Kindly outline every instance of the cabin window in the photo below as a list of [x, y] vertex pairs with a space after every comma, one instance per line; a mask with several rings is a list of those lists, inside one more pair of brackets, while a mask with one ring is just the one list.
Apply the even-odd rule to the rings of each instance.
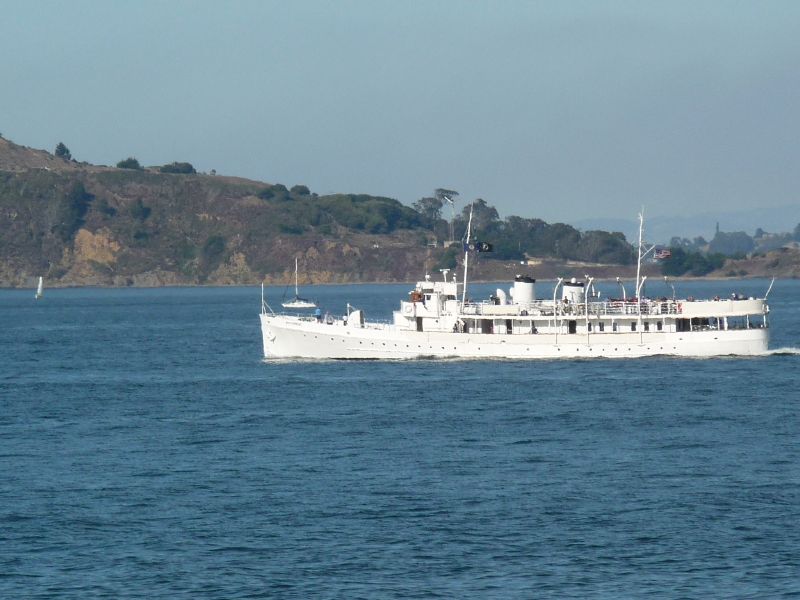
[[618, 325], [615, 321], [613, 324], [612, 322], [612, 330], [613, 332], [617, 332], [618, 330]]
[[568, 333], [573, 334], [575, 334], [577, 330], [577, 323], [575, 320], [572, 320], [568, 321]]
[[592, 330], [592, 324], [590, 321], [587, 325], [587, 328], [590, 333]]
[[631, 331], [636, 331], [636, 322], [631, 322]]
[[662, 321], [658, 321], [656, 324], [657, 331], [662, 331], [663, 327], [663, 325]]
[[602, 332], [604, 331], [604, 322], [600, 321], [602, 322], [599, 322], [599, 331]]
[[706, 318], [692, 318], [691, 321], [691, 331], [703, 331], [712, 329], [710, 319]]
[[423, 331], [423, 318], [421, 317], [417, 317], [416, 320], [416, 325], [418, 333]]
[[644, 325], [644, 331], [646, 332], [650, 331], [650, 323], [648, 322], [644, 322], [643, 327]]
[[493, 321], [489, 319], [482, 319], [481, 322], [481, 329], [482, 333], [487, 334], [492, 334], [494, 330]]
[[506, 333], [508, 334], [512, 334], [513, 332], [513, 327], [512, 320], [507, 318], [506, 323]]

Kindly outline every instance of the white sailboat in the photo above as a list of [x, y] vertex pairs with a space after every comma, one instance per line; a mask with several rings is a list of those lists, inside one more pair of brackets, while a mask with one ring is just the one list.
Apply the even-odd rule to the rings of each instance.
[[38, 284], [37, 289], [35, 295], [35, 299], [41, 299], [43, 296], [43, 278], [41, 275], [38, 280]]
[[282, 306], [285, 308], [316, 308], [317, 306], [314, 301], [299, 297], [298, 282], [298, 260], [296, 257], [295, 262], [295, 296], [291, 301], [282, 302]]

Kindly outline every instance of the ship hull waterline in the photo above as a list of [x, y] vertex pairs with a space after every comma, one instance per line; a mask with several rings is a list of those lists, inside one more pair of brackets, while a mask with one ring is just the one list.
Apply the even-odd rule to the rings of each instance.
[[682, 332], [649, 332], [572, 334], [566, 333], [546, 333], [514, 335], [410, 331], [377, 324], [362, 328], [349, 327], [337, 321], [332, 324], [287, 318], [278, 315], [260, 314], [264, 358], [355, 359], [411, 359], [423, 357], [472, 359], [535, 359], [613, 357], [640, 357], [666, 355], [689, 357], [735, 356], [756, 356], [765, 354], [768, 349], [768, 328], [760, 328]]

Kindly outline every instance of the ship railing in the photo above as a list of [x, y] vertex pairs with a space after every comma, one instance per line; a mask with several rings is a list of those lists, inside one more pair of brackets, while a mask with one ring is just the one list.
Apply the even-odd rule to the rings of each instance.
[[547, 315], [551, 316], [555, 313], [552, 301], [535, 301], [530, 303], [520, 304], [499, 305], [491, 303], [481, 302], [468, 303], [464, 305], [461, 314], [467, 316], [484, 316], [498, 318], [497, 319], [515, 316], [540, 315]]
[[636, 316], [641, 313], [643, 315], [673, 315], [678, 314], [678, 302], [671, 300], [644, 299], [638, 301], [610, 299], [601, 301], [594, 301], [587, 303], [572, 303], [557, 301], [554, 306], [552, 301], [546, 300], [523, 304], [505, 305], [498, 305], [482, 302], [465, 304], [461, 314], [468, 316], [485, 316], [499, 319], [517, 316], [550, 316], [554, 315], [565, 318], [586, 315], [588, 309], [589, 316]]
[[678, 303], [671, 300], [660, 300], [642, 299], [641, 301], [617, 300], [609, 300], [590, 304], [590, 314], [605, 315], [630, 315], [632, 316], [640, 314], [645, 315], [673, 315], [678, 313]]

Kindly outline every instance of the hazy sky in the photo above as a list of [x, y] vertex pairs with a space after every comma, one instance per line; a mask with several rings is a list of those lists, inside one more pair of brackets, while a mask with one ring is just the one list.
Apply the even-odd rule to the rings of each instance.
[[17, 143], [51, 150], [63, 140], [77, 159], [105, 165], [133, 155], [146, 165], [188, 160], [198, 169], [293, 185], [302, 182], [318, 193], [359, 192], [391, 196], [408, 204], [442, 186], [460, 191], [464, 200], [482, 197], [502, 212], [569, 222], [588, 217], [633, 217], [643, 203], [651, 216], [795, 204], [800, 200], [800, 2], [681, 2], [347, 1], [125, 2], [91, 1], [29, 2], [4, 2], [0, 44], [0, 133]]

